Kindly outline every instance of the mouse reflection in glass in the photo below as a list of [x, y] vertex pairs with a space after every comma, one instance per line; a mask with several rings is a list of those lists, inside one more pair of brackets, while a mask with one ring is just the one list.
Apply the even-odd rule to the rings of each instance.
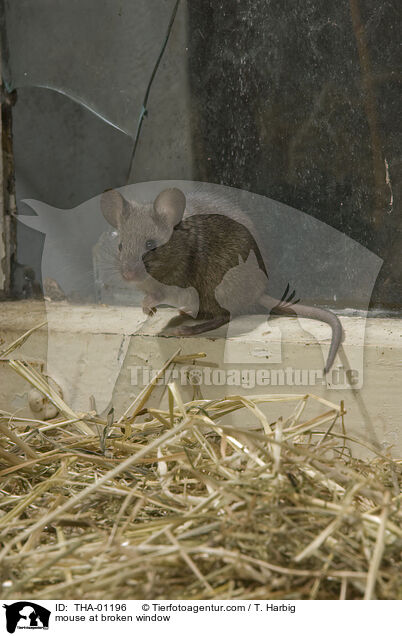
[[143, 309], [146, 314], [152, 315], [160, 303], [180, 307], [181, 322], [190, 317], [203, 322], [191, 325], [172, 320], [165, 333], [178, 336], [192, 336], [217, 328], [236, 316], [266, 312], [280, 315], [304, 317], [326, 322], [332, 328], [332, 340], [324, 372], [328, 372], [332, 365], [343, 336], [340, 321], [333, 312], [320, 308], [301, 305], [294, 297], [294, 292], [288, 296], [289, 285], [280, 301], [267, 294], [268, 276], [262, 256], [252, 233], [252, 225], [247, 216], [227, 202], [203, 195], [190, 195], [186, 198], [183, 192], [176, 188], [162, 190], [153, 202], [145, 204], [128, 201], [116, 190], [106, 191], [101, 198], [101, 207], [104, 217], [118, 232], [119, 265], [122, 276], [144, 292]]

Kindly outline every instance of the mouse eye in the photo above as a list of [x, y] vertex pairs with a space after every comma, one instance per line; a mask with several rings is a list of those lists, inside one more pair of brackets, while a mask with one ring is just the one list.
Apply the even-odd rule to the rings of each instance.
[[122, 249], [122, 245], [121, 241], [118, 245], [118, 249], [121, 253]]
[[150, 240], [147, 240], [145, 246], [147, 251], [153, 250], [156, 249], [157, 245], [156, 246], [156, 241], [152, 239], [148, 239]]

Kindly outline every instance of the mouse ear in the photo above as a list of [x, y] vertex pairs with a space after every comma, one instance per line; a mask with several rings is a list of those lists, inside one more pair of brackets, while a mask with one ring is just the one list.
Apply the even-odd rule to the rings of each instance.
[[184, 193], [177, 188], [170, 188], [162, 191], [157, 197], [154, 202], [154, 211], [165, 220], [166, 220], [169, 225], [173, 227], [177, 225], [182, 219], [185, 210], [186, 200]]
[[122, 218], [126, 219], [130, 213], [130, 205], [118, 191], [112, 189], [110, 190], [106, 190], [101, 196], [100, 204], [103, 215], [110, 225], [116, 228], [119, 226]]

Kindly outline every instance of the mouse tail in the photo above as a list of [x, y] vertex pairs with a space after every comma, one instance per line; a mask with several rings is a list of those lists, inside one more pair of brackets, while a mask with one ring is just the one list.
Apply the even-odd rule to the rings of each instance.
[[278, 315], [303, 317], [324, 322], [331, 326], [332, 332], [332, 338], [327, 360], [324, 370], [324, 374], [327, 374], [331, 367], [343, 338], [343, 328], [337, 316], [331, 311], [320, 308], [298, 304], [298, 300], [291, 304], [289, 297], [286, 302], [284, 299], [280, 301], [265, 294], [260, 301], [263, 306], [270, 310], [272, 314]]

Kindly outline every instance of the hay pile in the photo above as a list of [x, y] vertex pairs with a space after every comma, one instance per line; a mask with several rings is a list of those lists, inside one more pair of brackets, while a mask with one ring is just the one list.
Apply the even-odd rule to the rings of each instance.
[[[156, 380], [146, 387], [121, 418], [115, 419], [112, 410], [106, 420], [94, 413], [76, 414], [61, 400], [45, 377], [23, 362], [10, 361], [10, 365], [58, 406], [62, 415], [50, 421], [31, 420], [0, 412], [0, 469], [1, 598], [154, 599], [309, 599], [402, 598], [401, 550], [402, 546], [402, 519], [398, 481], [401, 476], [400, 464], [378, 455], [370, 462], [352, 459], [346, 445], [349, 439], [342, 427], [342, 408], [312, 395], [231, 396], [220, 400], [195, 399], [184, 404], [176, 385], [168, 385], [169, 405], [165, 410], [146, 407]], [[246, 409], [255, 419], [257, 430], [239, 431], [225, 424], [225, 414]], [[270, 403], [294, 402], [291, 416], [270, 421]], [[318, 418], [307, 415], [312, 403], [323, 408]], [[174, 364], [184, 362], [177, 354], [165, 365]]]

